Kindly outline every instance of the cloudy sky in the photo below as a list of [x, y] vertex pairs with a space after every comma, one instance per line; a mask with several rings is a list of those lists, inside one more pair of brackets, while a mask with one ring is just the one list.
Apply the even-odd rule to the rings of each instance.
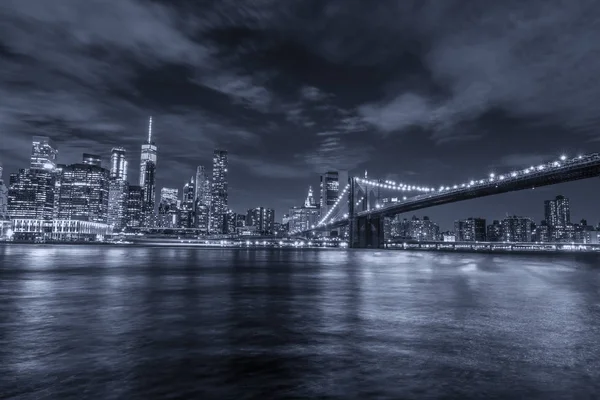
[[[158, 186], [181, 187], [199, 164], [210, 166], [212, 150], [218, 147], [230, 151], [230, 204], [236, 212], [259, 205], [276, 208], [278, 220], [285, 208], [301, 204], [309, 184], [318, 185], [318, 174], [329, 169], [341, 169], [421, 185], [449, 184], [558, 157], [562, 153], [573, 154], [600, 150], [600, 3], [594, 0], [413, 1], [407, 0], [210, 0], [182, 2], [139, 0], [1, 0], [0, 5], [0, 159], [7, 174], [27, 165], [32, 135], [48, 135], [58, 144], [61, 163], [77, 162], [84, 151], [108, 156], [113, 145], [128, 148], [132, 180], [136, 180], [140, 145], [146, 135], [148, 117], [152, 114], [159, 151]], [[597, 204], [600, 182], [592, 180], [456, 204], [424, 212], [448, 227], [453, 219], [479, 215], [492, 219], [510, 213], [542, 218], [544, 199], [562, 193], [571, 197], [574, 218], [587, 217], [593, 224], [600, 221]]]

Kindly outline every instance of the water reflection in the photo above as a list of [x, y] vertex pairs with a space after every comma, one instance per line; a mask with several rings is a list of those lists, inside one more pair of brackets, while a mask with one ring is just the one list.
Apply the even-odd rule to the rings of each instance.
[[567, 258], [359, 251], [255, 250], [70, 246], [0, 246], [0, 392], [11, 398], [81, 398], [83, 392], [99, 398], [309, 398], [479, 398], [483, 397], [588, 398], [599, 391], [600, 274], [597, 258]]

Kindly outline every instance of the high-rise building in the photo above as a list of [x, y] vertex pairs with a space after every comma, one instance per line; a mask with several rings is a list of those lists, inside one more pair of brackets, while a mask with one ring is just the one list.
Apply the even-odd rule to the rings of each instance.
[[114, 230], [122, 229], [126, 226], [127, 220], [127, 208], [129, 188], [128, 182], [126, 181], [115, 179], [110, 179], [109, 182], [108, 219], [108, 224], [112, 226]]
[[8, 217], [8, 189], [5, 185], [3, 179], [3, 168], [1, 164], [0, 167], [0, 219], [4, 219]]
[[56, 167], [56, 161], [58, 152], [52, 141], [48, 137], [40, 136], [33, 136], [30, 168], [33, 170], [46, 170], [53, 171]]
[[204, 166], [197, 166], [195, 185], [196, 191], [195, 199], [200, 201], [200, 203], [205, 205], [210, 206], [211, 200], [211, 183], [208, 175]]
[[474, 241], [486, 241], [486, 220], [482, 218], [468, 218], [465, 220], [455, 221], [455, 226], [456, 240], [459, 241], [471, 242]]
[[8, 189], [4, 183], [3, 178], [3, 168], [0, 164], [0, 238], [8, 236], [11, 225], [10, 218], [8, 212]]
[[337, 200], [340, 189], [339, 175], [337, 171], [330, 171], [322, 175], [320, 179], [320, 208], [321, 216], [325, 216], [329, 210], [335, 203]]
[[491, 225], [488, 225], [487, 228], [486, 240], [492, 242], [497, 242], [502, 240], [502, 226], [499, 220], [494, 220]]
[[140, 177], [139, 181], [142, 188], [143, 212], [143, 226], [151, 226], [154, 218], [155, 205], [157, 152], [157, 147], [152, 138], [152, 117], [150, 117], [148, 131], [148, 138], [141, 148]]
[[141, 186], [129, 186], [128, 190], [127, 203], [127, 219], [126, 226], [130, 228], [138, 228], [142, 226], [143, 222], [143, 190]]
[[547, 200], [544, 202], [545, 216], [545, 221], [549, 227], [551, 239], [554, 241], [568, 240], [572, 240], [574, 230], [570, 220], [570, 206], [568, 198], [559, 195], [553, 200]]
[[228, 211], [226, 215], [226, 225], [225, 234], [235, 234], [236, 232], [237, 214], [231, 210], [228, 210]]
[[256, 231], [261, 234], [268, 235], [273, 234], [274, 228], [275, 217], [275, 213], [273, 209], [271, 209], [260, 207], [255, 208], [247, 210], [246, 222], [246, 226], [251, 226], [256, 227]]
[[552, 239], [551, 231], [550, 227], [545, 220], [541, 222], [541, 223], [541, 224], [536, 227], [534, 232], [532, 234], [532, 241], [545, 243], [543, 242], [550, 242]]
[[221, 150], [215, 150], [213, 157], [213, 170], [212, 189], [210, 219], [211, 233], [218, 234], [224, 234], [226, 230], [226, 215], [228, 211], [228, 162], [227, 151]]
[[554, 227], [559, 226], [563, 227], [568, 225], [571, 223], [570, 218], [570, 208], [569, 199], [563, 196], [559, 195], [553, 200], [549, 200], [545, 201], [545, 219], [550, 227]]
[[55, 185], [56, 175], [51, 169], [20, 169], [17, 173], [11, 174], [9, 182], [8, 199], [7, 203], [9, 216], [13, 219], [18, 218], [22, 219], [51, 220], [54, 215], [55, 191]]
[[182, 228], [194, 228], [194, 218], [195, 200], [195, 196], [196, 192], [195, 187], [194, 177], [192, 177], [189, 182], [186, 183], [183, 188], [181, 205], [179, 213], [179, 226]]
[[115, 230], [125, 228], [127, 221], [127, 205], [129, 189], [129, 185], [127, 180], [128, 168], [128, 163], [126, 159], [126, 150], [120, 147], [116, 147], [111, 150], [110, 171], [109, 192], [108, 215], [108, 224], [112, 226]]
[[174, 188], [162, 188], [161, 193], [158, 212], [158, 227], [165, 228], [173, 228], [178, 227], [178, 189]]
[[201, 203], [200, 199], [197, 199], [195, 203], [195, 211], [194, 222], [195, 228], [199, 230], [204, 233], [208, 233], [209, 229], [209, 221], [210, 209], [208, 205]]
[[124, 181], [128, 181], [128, 162], [126, 158], [126, 150], [121, 147], [116, 147], [111, 150], [110, 173], [110, 178]]
[[313, 187], [309, 186], [307, 196], [302, 207], [294, 207], [289, 209], [288, 220], [283, 223], [288, 225], [289, 232], [297, 232], [304, 231], [311, 228], [312, 226], [317, 224], [319, 219], [319, 207], [314, 198], [312, 188]]
[[510, 216], [502, 220], [502, 241], [509, 242], [531, 242], [532, 238], [532, 228], [533, 222], [530, 218], [514, 216]]
[[424, 216], [422, 220], [415, 216], [413, 216], [409, 226], [410, 238], [414, 240], [425, 241], [437, 241], [440, 237], [440, 233], [439, 226], [435, 223], [430, 220], [428, 216]]
[[58, 219], [67, 220], [77, 220], [104, 223], [108, 223], [109, 185], [109, 171], [99, 165], [95, 160], [89, 162], [89, 156], [87, 160], [89, 163], [85, 163], [86, 159], [84, 156], [84, 162], [78, 164], [74, 164], [62, 167], [62, 172], [59, 177], [60, 181], [60, 188], [58, 196]]

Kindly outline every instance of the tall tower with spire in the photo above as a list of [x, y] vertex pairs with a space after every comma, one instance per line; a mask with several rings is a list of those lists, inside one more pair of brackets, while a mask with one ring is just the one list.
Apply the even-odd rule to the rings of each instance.
[[156, 181], [157, 147], [152, 138], [152, 118], [150, 116], [148, 128], [148, 137], [146, 142], [141, 146], [141, 157], [139, 182], [142, 189], [143, 221], [143, 226], [151, 226], [154, 214], [155, 203]]

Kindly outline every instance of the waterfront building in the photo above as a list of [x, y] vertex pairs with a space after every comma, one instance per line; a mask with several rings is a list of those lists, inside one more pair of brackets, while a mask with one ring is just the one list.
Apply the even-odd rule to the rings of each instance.
[[497, 242], [502, 240], [502, 226], [499, 220], [493, 220], [492, 224], [487, 226], [486, 239], [487, 241], [492, 242]]
[[275, 211], [272, 209], [262, 207], [258, 207], [253, 209], [248, 209], [246, 217], [246, 226], [254, 226], [259, 233], [263, 235], [269, 235], [273, 234], [274, 230], [275, 215]]
[[197, 199], [195, 205], [195, 214], [194, 221], [196, 230], [197, 228], [201, 232], [205, 234], [209, 233], [209, 221], [210, 209], [208, 205], [201, 203], [201, 199]]
[[151, 226], [154, 218], [155, 206], [156, 177], [157, 155], [157, 147], [152, 138], [152, 117], [150, 117], [149, 122], [147, 141], [141, 146], [140, 173], [139, 182], [142, 189], [142, 200], [143, 226]]
[[455, 221], [455, 225], [456, 241], [462, 242], [481, 241], [486, 241], [486, 220], [482, 218], [468, 218], [464, 220]]
[[425, 241], [436, 241], [440, 239], [439, 226], [430, 220], [428, 216], [424, 216], [422, 220], [415, 216], [413, 216], [409, 226], [410, 238], [414, 240]]
[[58, 214], [57, 218], [61, 220], [77, 220], [95, 222], [107, 224], [108, 220], [109, 186], [109, 171], [101, 166], [98, 162], [99, 158], [92, 156], [86, 154], [82, 163], [63, 166], [62, 171], [59, 177], [60, 181], [60, 187], [58, 197]]
[[532, 229], [533, 221], [527, 217], [511, 216], [503, 219], [501, 223], [502, 225], [502, 241], [509, 242], [532, 242]]
[[559, 194], [554, 200], [546, 200], [544, 203], [544, 207], [545, 221], [550, 228], [551, 240], [554, 241], [572, 241], [574, 238], [574, 230], [571, 224], [570, 217], [570, 203], [569, 199]]
[[47, 169], [21, 169], [17, 172], [10, 175], [8, 194], [7, 208], [9, 216], [13, 219], [18, 218], [24, 219], [51, 220], [54, 215], [56, 176], [53, 170]]
[[224, 233], [227, 234], [231, 235], [236, 233], [237, 215], [236, 213], [229, 209], [226, 215], [226, 229]]
[[215, 150], [213, 156], [213, 172], [211, 192], [210, 219], [210, 231], [214, 234], [222, 234], [226, 233], [226, 216], [229, 209], [228, 206], [228, 158], [227, 151], [221, 150]]
[[550, 228], [547, 223], [547, 221], [543, 220], [545, 221], [541, 221], [541, 224], [535, 227], [535, 229], [532, 234], [532, 241], [544, 243], [552, 241], [551, 229]]
[[126, 159], [126, 152], [124, 148], [116, 147], [111, 150], [109, 185], [108, 221], [115, 231], [125, 228], [127, 220], [127, 201], [129, 189], [129, 185], [127, 180], [128, 172], [128, 163]]

